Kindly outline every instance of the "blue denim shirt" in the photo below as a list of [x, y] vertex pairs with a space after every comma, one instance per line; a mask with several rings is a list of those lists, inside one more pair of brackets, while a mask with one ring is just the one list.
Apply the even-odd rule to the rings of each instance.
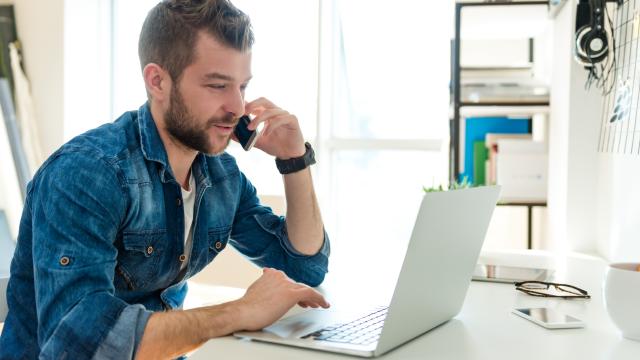
[[325, 232], [324, 246], [315, 256], [305, 256], [295, 250], [287, 237], [285, 219], [273, 214], [270, 208], [260, 205], [254, 187], [238, 168], [233, 157], [225, 153], [218, 156], [197, 155], [192, 168], [196, 183], [196, 198], [191, 256], [185, 271], [180, 272], [180, 255], [184, 253], [184, 219], [180, 186], [171, 171], [166, 153], [147, 103], [137, 111], [127, 112], [113, 123], [104, 125], [75, 138], [55, 152], [42, 166], [29, 184], [7, 291], [8, 313], [0, 342], [0, 359], [45, 359], [133, 358], [151, 312], [181, 307], [187, 291], [186, 280], [207, 266], [229, 243], [257, 265], [281, 269], [294, 280], [315, 286], [321, 283], [328, 268], [329, 242]]

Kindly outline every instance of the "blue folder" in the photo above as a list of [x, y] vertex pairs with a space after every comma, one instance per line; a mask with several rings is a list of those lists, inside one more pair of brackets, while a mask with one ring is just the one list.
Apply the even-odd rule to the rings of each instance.
[[474, 183], [474, 164], [473, 143], [476, 141], [484, 141], [487, 133], [516, 134], [526, 134], [531, 133], [531, 118], [525, 118], [489, 117], [472, 117], [465, 119], [465, 127], [464, 138], [462, 142], [463, 146], [460, 153], [464, 154], [464, 170], [459, 175], [459, 181], [463, 181], [466, 177], [469, 182]]

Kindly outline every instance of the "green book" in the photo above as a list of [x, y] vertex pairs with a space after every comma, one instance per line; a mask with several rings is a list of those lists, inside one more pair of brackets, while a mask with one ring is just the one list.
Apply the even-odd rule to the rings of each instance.
[[485, 141], [473, 141], [473, 154], [474, 158], [473, 163], [473, 183], [476, 185], [485, 185], [485, 163], [488, 158], [488, 150], [485, 145]]

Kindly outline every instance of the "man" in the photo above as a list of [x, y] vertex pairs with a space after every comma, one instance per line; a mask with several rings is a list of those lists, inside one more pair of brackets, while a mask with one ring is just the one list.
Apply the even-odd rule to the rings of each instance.
[[[311, 147], [305, 143], [296, 117], [263, 98], [245, 103], [244, 92], [251, 77], [250, 66], [253, 37], [248, 17], [226, 0], [165, 0], [150, 11], [143, 26], [139, 44], [139, 55], [149, 101], [137, 111], [125, 113], [113, 123], [85, 133], [61, 147], [42, 166], [29, 184], [8, 290], [9, 311], [0, 343], [0, 359], [171, 358], [187, 353], [209, 339], [243, 329], [261, 329], [277, 319], [293, 306], [329, 307], [324, 298], [310, 287], [321, 283], [327, 270], [329, 247], [315, 196], [308, 164], [314, 163]], [[184, 311], [179, 310], [187, 291], [186, 280], [215, 258], [228, 242], [266, 270], [239, 301]], [[247, 113], [255, 116], [249, 127], [254, 130], [261, 122], [265, 128], [255, 147], [275, 157], [283, 178], [288, 207], [286, 221], [259, 204], [254, 187], [239, 170], [232, 156], [224, 153], [239, 117]]]

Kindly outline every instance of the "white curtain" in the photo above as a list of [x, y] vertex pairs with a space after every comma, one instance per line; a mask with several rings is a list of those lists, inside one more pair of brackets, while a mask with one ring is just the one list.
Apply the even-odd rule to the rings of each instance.
[[21, 60], [19, 52], [15, 42], [9, 45], [10, 50], [11, 66], [13, 74], [15, 90], [15, 104], [17, 120], [22, 142], [26, 155], [31, 174], [32, 176], [43, 161], [43, 152], [40, 145], [40, 139], [37, 127], [33, 101], [29, 82], [20, 64]]

